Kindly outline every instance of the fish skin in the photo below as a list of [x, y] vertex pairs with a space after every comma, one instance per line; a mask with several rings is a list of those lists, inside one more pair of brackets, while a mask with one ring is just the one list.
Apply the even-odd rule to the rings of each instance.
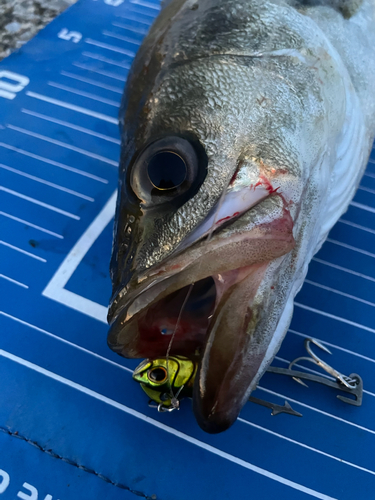
[[[176, 289], [211, 275], [247, 268], [235, 283], [224, 289], [209, 327], [194, 390], [193, 405], [199, 425], [208, 432], [220, 432], [232, 425], [249, 396], [277, 352], [291, 320], [294, 297], [302, 285], [310, 259], [319, 249], [333, 224], [347, 208], [365, 168], [375, 133], [375, 97], [371, 94], [375, 73], [375, 2], [306, 1], [214, 0], [173, 0], [163, 9], [141, 47], [130, 72], [121, 110], [122, 142], [118, 197], [111, 268], [113, 295], [108, 317], [111, 325], [108, 341], [111, 348], [126, 357], [139, 357], [141, 333], [136, 323], [142, 311]], [[208, 163], [205, 179], [190, 199], [174, 206], [149, 207], [142, 205], [129, 184], [129, 174], [140, 152], [152, 141], [167, 136], [193, 137], [201, 149], [200, 161]], [[200, 226], [225, 195], [239, 196], [243, 189], [258, 185], [270, 191], [268, 197], [216, 230], [210, 241], [194, 239]], [[155, 350], [154, 357], [166, 354]]]

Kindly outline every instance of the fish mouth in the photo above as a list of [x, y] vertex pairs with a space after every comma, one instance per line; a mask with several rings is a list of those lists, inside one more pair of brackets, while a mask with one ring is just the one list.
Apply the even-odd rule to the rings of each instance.
[[201, 241], [194, 245], [130, 283], [124, 296], [120, 293], [114, 301], [109, 312], [110, 329], [108, 337], [108, 346], [123, 357], [155, 359], [165, 355], [170, 348], [170, 354], [191, 357], [198, 354], [200, 361], [193, 391], [193, 408], [197, 420], [202, 429], [210, 433], [220, 432], [231, 426], [236, 419], [249, 394], [249, 389], [265, 356], [268, 342], [259, 342], [259, 325], [266, 311], [261, 308], [270, 296], [261, 290], [270, 263], [285, 255], [294, 247], [293, 224], [289, 212], [283, 209], [279, 218], [245, 231], [240, 231], [227, 238], [222, 230], [209, 241]]

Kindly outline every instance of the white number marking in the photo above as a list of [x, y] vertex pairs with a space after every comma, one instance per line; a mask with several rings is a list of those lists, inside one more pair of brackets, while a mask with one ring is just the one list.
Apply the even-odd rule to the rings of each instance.
[[82, 35], [80, 32], [74, 31], [69, 31], [66, 27], [59, 32], [57, 36], [61, 39], [69, 41], [74, 41], [72, 42], [77, 43], [82, 39]]
[[10, 482], [10, 477], [8, 473], [3, 470], [0, 469], [0, 476], [1, 480], [0, 487], [0, 494], [4, 493], [8, 487]]
[[[0, 96], [11, 100], [15, 98], [17, 93], [21, 91], [29, 84], [30, 80], [25, 76], [9, 71], [5, 70], [0, 70]], [[17, 83], [10, 83], [2, 79], [12, 80]]]
[[[17, 497], [23, 500], [38, 500], [38, 490], [33, 486], [26, 482], [24, 482], [22, 487], [28, 492], [18, 491]], [[8, 473], [1, 469], [0, 470], [0, 494], [4, 493], [8, 487], [10, 482], [10, 477]], [[43, 500], [54, 500], [51, 494], [47, 494]]]
[[17, 497], [21, 498], [23, 500], [38, 500], [38, 493], [37, 489], [33, 486], [26, 482], [23, 484], [23, 488], [29, 491], [31, 493], [29, 494], [25, 493], [21, 491], [20, 490], [17, 494]]

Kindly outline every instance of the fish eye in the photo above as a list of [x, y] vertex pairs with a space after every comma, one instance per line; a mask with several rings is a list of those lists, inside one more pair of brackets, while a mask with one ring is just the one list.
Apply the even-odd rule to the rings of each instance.
[[172, 151], [164, 151], [153, 156], [148, 163], [147, 170], [149, 179], [154, 187], [159, 190], [168, 190], [177, 188], [183, 183], [187, 175], [187, 167], [185, 161], [179, 155]]
[[[192, 189], [202, 182], [201, 161], [195, 146], [189, 141], [180, 137], [171, 136], [160, 139], [150, 144], [138, 155], [133, 164], [130, 173], [130, 185], [136, 196], [148, 207], [168, 202], [184, 202], [186, 196], [192, 195]], [[207, 170], [204, 168], [204, 177]]]
[[167, 370], [163, 367], [156, 367], [148, 371], [148, 377], [151, 382], [156, 382], [161, 384], [162, 383], [166, 381], [168, 374], [167, 375]]

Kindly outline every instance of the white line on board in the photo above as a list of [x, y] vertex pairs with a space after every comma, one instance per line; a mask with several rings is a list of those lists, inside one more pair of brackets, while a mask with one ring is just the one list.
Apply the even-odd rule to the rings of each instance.
[[62, 342], [68, 345], [95, 357], [96, 358], [106, 362], [110, 364], [120, 368], [128, 372], [133, 373], [133, 370], [126, 367], [104, 357], [100, 355], [81, 346], [71, 342], [65, 339], [45, 330], [27, 322], [11, 315], [0, 310], [0, 315], [24, 325], [30, 328], [45, 334], [50, 337]]
[[[112, 73], [88, 66], [87, 65], [76, 62], [73, 63], [73, 65], [79, 68], [108, 77], [122, 82], [125, 83], [126, 79], [125, 75], [124, 77]], [[118, 123], [118, 120], [115, 122]]]
[[153, 21], [153, 19], [151, 20], [140, 20], [138, 16], [131, 16], [131, 13], [126, 14], [128, 15], [119, 15], [115, 16], [118, 17], [122, 19], [127, 19], [125, 20], [136, 22], [141, 24], [145, 24], [146, 26], [150, 27]]
[[144, 0], [130, 0], [130, 3], [137, 5], [138, 5], [155, 10], [160, 11], [160, 6]]
[[321, 450], [317, 449], [298, 441], [281, 434], [275, 432], [251, 422], [246, 420], [242, 418], [238, 418], [238, 421], [270, 434], [284, 440], [319, 454], [349, 466], [360, 470], [375, 476], [375, 471], [368, 469], [343, 459], [327, 453]]
[[33, 92], [27, 90], [26, 94], [27, 96], [65, 108], [70, 110], [102, 120], [113, 124], [118, 125], [118, 121], [117, 119], [104, 114], [100, 113], [78, 106], [56, 99]]
[[67, 193], [72, 195], [86, 200], [91, 202], [95, 202], [94, 198], [90, 197], [78, 192], [62, 186], [56, 184], [32, 175], [25, 172], [21, 171], [0, 163], [0, 168], [30, 179], [53, 188]]
[[121, 141], [113, 137], [108, 136], [74, 124], [45, 115], [25, 109], [20, 109], [24, 113], [36, 117], [50, 122], [55, 123], [92, 136], [120, 145]]
[[69, 78], [74, 79], [81, 82], [111, 91], [122, 95], [123, 93], [123, 89], [104, 84], [88, 78], [82, 77], [73, 73], [68, 72], [64, 71], [61, 71], [60, 74]]
[[0, 191], [2, 191], [30, 202], [37, 205], [60, 214], [76, 220], [80, 220], [80, 217], [76, 215], [48, 204], [41, 201], [25, 195], [21, 193], [11, 190], [2, 186], [0, 186]]
[[82, 52], [82, 56], [101, 61], [111, 65], [117, 66], [126, 69], [130, 69], [131, 62], [127, 63], [115, 61], [116, 60], [109, 59], [98, 54], [96, 54], [89, 52]]
[[69, 144], [67, 144], [61, 141], [50, 138], [41, 134], [36, 133], [10, 124], [6, 124], [8, 128], [30, 136], [58, 146], [70, 150], [74, 151], [78, 153], [89, 157], [103, 162], [114, 166], [118, 166], [118, 162], [107, 158], [97, 154], [77, 147]]
[[313, 259], [312, 260], [327, 266], [359, 277], [367, 280], [375, 282], [375, 278], [352, 270], [326, 261], [319, 258], [313, 257]]
[[350, 204], [350, 205], [363, 210], [373, 213], [375, 213], [375, 208], [371, 207], [367, 205], [352, 201]]
[[35, 154], [21, 149], [7, 144], [0, 142], [0, 146], [10, 150], [43, 162], [57, 167], [77, 174], [91, 179], [108, 185], [108, 180], [94, 175], [90, 173], [80, 170], [41, 156]]
[[324, 411], [317, 408], [301, 402], [292, 398], [265, 388], [261, 386], [258, 386], [257, 389], [263, 391], [281, 398], [288, 401], [288, 402], [292, 402], [299, 405], [328, 417], [332, 418], [345, 424], [355, 427], [364, 431], [371, 434], [375, 435], [375, 431], [350, 421], [343, 419], [342, 418]]
[[105, 36], [111, 37], [123, 41], [134, 44], [134, 45], [138, 46], [142, 43], [140, 41], [115, 33], [107, 31], [108, 30], [103, 30], [102, 33]]
[[334, 240], [330, 238], [327, 238], [326, 241], [337, 245], [354, 251], [371, 257], [375, 258], [375, 254], [358, 248], [348, 244], [340, 242], [341, 241]]
[[60, 239], [64, 239], [64, 237], [63, 236], [59, 234], [39, 226], [34, 224], [30, 222], [7, 213], [0, 211], [0, 215], [11, 219], [36, 229], [40, 231], [51, 235], [56, 237]]
[[52, 87], [84, 97], [90, 99], [118, 108], [120, 104], [118, 101], [116, 101], [104, 98], [88, 92], [83, 91], [64, 85], [55, 82], [49, 81], [48, 80], [48, 85]]
[[338, 290], [307, 279], [305, 279], [304, 283], [307, 283], [311, 285], [342, 296], [362, 303], [368, 305], [372, 307], [375, 307], [375, 303], [365, 300], [353, 295], [342, 292]]
[[0, 274], [0, 278], [4, 279], [8, 281], [18, 285], [24, 288], [28, 289], [29, 287], [29, 286], [22, 283], [7, 276], [3, 274]]
[[375, 190], [368, 188], [364, 186], [360, 185], [358, 188], [358, 190], [364, 191], [372, 194], [375, 194]]
[[131, 5], [129, 10], [138, 16], [143, 15], [141, 16], [146, 16], [151, 18], [150, 22], [151, 24], [156, 17], [157, 13], [155, 12], [151, 13], [153, 14], [147, 13], [141, 6], [133, 4], [134, 5]]
[[134, 58], [136, 54], [132, 51], [130, 51], [121, 47], [115, 46], [108, 44], [95, 40], [89, 38], [85, 40], [85, 43], [102, 48], [128, 56]]
[[20, 248], [10, 244], [4, 241], [0, 240], [0, 244], [7, 247], [12, 249], [18, 252], [26, 255], [37, 260], [45, 263], [46, 261], [47, 263], [46, 259], [42, 258], [24, 250]]
[[375, 234], [375, 230], [363, 226], [352, 222], [345, 219], [340, 219], [338, 222], [362, 230], [370, 233]]
[[[358, 353], [341, 347], [335, 344], [330, 343], [324, 340], [318, 338], [314, 336], [314, 337], [322, 343], [328, 346], [339, 350], [346, 353], [373, 363], [375, 363], [375, 360], [373, 359]], [[292, 332], [291, 333], [304, 338], [310, 338], [311, 336], [296, 331], [292, 329], [289, 329], [288, 332]]]
[[116, 27], [119, 27], [124, 29], [138, 34], [145, 35], [147, 34], [147, 29], [137, 28], [131, 26], [116, 22], [112, 22], [112, 25]]
[[80, 312], [88, 315], [104, 323], [107, 323], [107, 308], [97, 303], [70, 291], [64, 288], [66, 284], [76, 269], [83, 258], [96, 240], [114, 216], [117, 194], [116, 190], [101, 211], [80, 238], [63, 261], [50, 281], [41, 294]]
[[92, 390], [68, 379], [8, 352], [1, 349], [0, 355], [10, 360], [72, 388], [93, 398], [120, 410], [146, 423], [162, 430], [211, 453], [249, 470], [289, 487], [318, 499], [325, 500], [334, 500], [333, 498], [295, 482], [266, 470], [221, 450], [195, 438], [155, 420], [133, 409]]
[[346, 319], [326, 312], [320, 310], [315, 308], [313, 308], [297, 302], [294, 302], [294, 305], [301, 308], [318, 314], [338, 321], [345, 323], [363, 330], [368, 331], [375, 334], [375, 330], [371, 328], [355, 322]]

